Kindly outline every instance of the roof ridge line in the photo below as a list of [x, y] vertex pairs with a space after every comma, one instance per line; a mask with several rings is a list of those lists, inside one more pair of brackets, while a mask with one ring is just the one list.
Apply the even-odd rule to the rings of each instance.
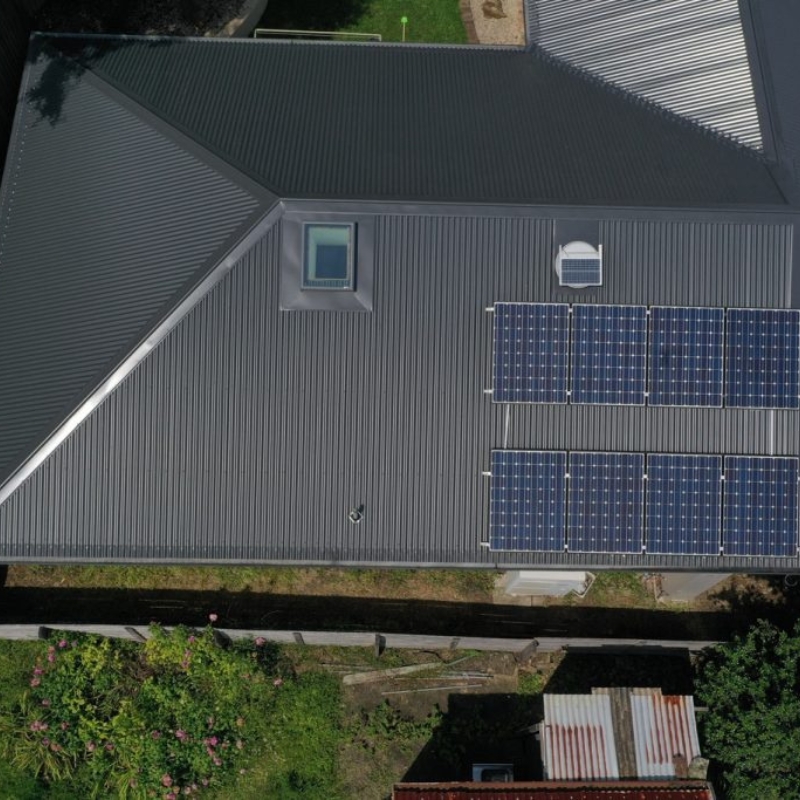
[[596, 85], [613, 94], [663, 117], [703, 134], [708, 138], [733, 150], [745, 153], [756, 160], [765, 164], [769, 163], [764, 154], [758, 150], [742, 143], [729, 134], [682, 115], [640, 94], [633, 92], [587, 68], [578, 66], [555, 54], [534, 41], [526, 48], [532, 55], [565, 71]]
[[35, 30], [31, 33], [32, 38], [44, 40], [68, 39], [106, 41], [117, 40], [187, 42], [222, 45], [255, 46], [274, 45], [279, 44], [288, 46], [379, 47], [403, 50], [459, 50], [480, 51], [484, 50], [503, 51], [525, 51], [528, 45], [476, 43], [400, 42], [382, 41], [318, 40], [236, 37], [190, 36], [172, 36], [165, 34], [148, 35], [144, 34], [76, 33], [64, 32], [52, 32]]
[[245, 233], [209, 271], [185, 293], [182, 297], [113, 367], [95, 386], [0, 485], [0, 508], [17, 490], [114, 391], [211, 291], [232, 270], [235, 265], [282, 216], [284, 209], [282, 201], [278, 200], [261, 214]]
[[[91, 60], [66, 54], [50, 39], [42, 39], [41, 44], [55, 49], [59, 57], [79, 65], [83, 71], [83, 79], [126, 109], [144, 123], [171, 140], [185, 151], [263, 202], [272, 204], [282, 197], [282, 193], [248, 172], [195, 137], [187, 130], [164, 117], [140, 97], [100, 70], [95, 68]], [[99, 39], [113, 39], [124, 38], [106, 35], [95, 35]], [[125, 38], [154, 39], [158, 37], [131, 37]], [[86, 38], [82, 35], [74, 35], [75, 39]]]

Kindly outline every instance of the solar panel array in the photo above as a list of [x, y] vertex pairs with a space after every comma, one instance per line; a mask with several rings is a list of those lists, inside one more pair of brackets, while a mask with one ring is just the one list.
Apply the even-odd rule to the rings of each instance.
[[494, 399], [498, 402], [567, 403], [568, 378], [569, 307], [565, 305], [545, 304], [498, 304], [495, 310]]
[[492, 451], [490, 523], [490, 546], [492, 550], [601, 553], [791, 557], [799, 554], [800, 506], [798, 499], [799, 458], [786, 457], [722, 456], [658, 454], [614, 453], [507, 451]]
[[747, 408], [800, 408], [800, 311], [772, 311], [752, 309], [730, 309], [727, 313], [725, 394], [727, 406]]
[[499, 303], [494, 306], [495, 316], [493, 401], [500, 402], [724, 407], [740, 408], [800, 408], [800, 310], [786, 310], [652, 307], [634, 306]]
[[492, 498], [490, 504], [490, 528], [492, 532], [491, 548], [495, 550], [563, 551], [565, 541], [566, 452], [493, 451], [491, 468], [492, 476]]
[[601, 285], [601, 260], [597, 258], [562, 258], [560, 262], [560, 285], [572, 286], [576, 287]]
[[724, 313], [722, 309], [653, 307], [650, 314], [649, 349], [649, 404], [657, 406], [721, 406], [723, 387], [723, 357]]
[[571, 359], [572, 369], [571, 402], [581, 404], [643, 405], [645, 401], [646, 379], [646, 307], [576, 305], [573, 310], [573, 326], [571, 340]]

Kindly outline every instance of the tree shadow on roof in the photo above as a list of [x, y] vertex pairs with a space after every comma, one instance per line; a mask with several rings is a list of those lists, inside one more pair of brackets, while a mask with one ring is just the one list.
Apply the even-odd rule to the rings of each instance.
[[177, 41], [163, 38], [141, 39], [74, 37], [38, 37], [32, 41], [28, 51], [27, 63], [30, 76], [29, 85], [24, 98], [38, 118], [34, 124], [45, 120], [53, 127], [61, 121], [68, 95], [80, 81], [83, 75], [111, 52], [133, 46], [142, 47], [143, 42], [149, 47], [165, 47]]

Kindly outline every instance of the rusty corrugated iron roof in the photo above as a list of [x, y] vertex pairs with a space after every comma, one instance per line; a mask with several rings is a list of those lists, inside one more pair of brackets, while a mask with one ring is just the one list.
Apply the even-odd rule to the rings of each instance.
[[610, 697], [602, 695], [568, 695], [544, 694], [544, 722], [541, 729], [541, 747], [545, 778], [553, 780], [604, 780], [620, 778], [614, 733]]
[[399, 784], [394, 787], [393, 800], [714, 800], [714, 794], [710, 784], [703, 782], [670, 782], [645, 783], [637, 782], [605, 782], [586, 784], [566, 784], [558, 782], [528, 783], [428, 783]]
[[541, 728], [541, 746], [545, 777], [551, 780], [655, 779], [686, 778], [691, 761], [700, 754], [692, 696], [663, 696], [660, 689], [601, 689], [593, 689], [592, 695], [544, 695], [544, 721]]
[[659, 690], [631, 690], [630, 702], [634, 733], [637, 776], [643, 778], [681, 777], [682, 765], [687, 765], [701, 754], [695, 719], [693, 696], [663, 696]]

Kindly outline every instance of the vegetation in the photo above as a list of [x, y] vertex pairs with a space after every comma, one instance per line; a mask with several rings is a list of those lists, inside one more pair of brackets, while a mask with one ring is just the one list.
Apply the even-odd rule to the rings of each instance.
[[334, 0], [330, 2], [323, 0], [270, 0], [259, 27], [286, 29], [372, 33], [380, 34], [383, 41], [400, 42], [404, 33], [401, 18], [407, 17], [405, 36], [407, 42], [466, 43], [466, 33], [461, 19], [458, 0]]
[[222, 647], [210, 627], [200, 632], [182, 628], [167, 632], [154, 625], [150, 639], [143, 645], [91, 636], [58, 637], [38, 645], [28, 666], [28, 687], [21, 692], [19, 674], [10, 675], [17, 694], [4, 693], [0, 713], [0, 748], [7, 763], [0, 778], [21, 797], [74, 797], [165, 798], [207, 794], [206, 787], [218, 797], [336, 798], [338, 791], [335, 772], [338, 713], [338, 684], [324, 675], [296, 676], [277, 649], [260, 640]]
[[704, 742], [704, 754], [717, 761], [721, 767], [723, 787], [729, 800], [796, 800], [800, 795], [800, 624], [789, 634], [762, 620], [747, 635], [709, 651], [699, 663], [696, 693], [698, 700], [709, 709], [702, 719], [701, 729]]
[[222, 567], [115, 565], [70, 565], [56, 566], [34, 565], [14, 565], [9, 570], [7, 585], [62, 588], [218, 591], [287, 594], [386, 597], [433, 597], [450, 600], [489, 601], [496, 574], [489, 570], [359, 569], [264, 567]]

